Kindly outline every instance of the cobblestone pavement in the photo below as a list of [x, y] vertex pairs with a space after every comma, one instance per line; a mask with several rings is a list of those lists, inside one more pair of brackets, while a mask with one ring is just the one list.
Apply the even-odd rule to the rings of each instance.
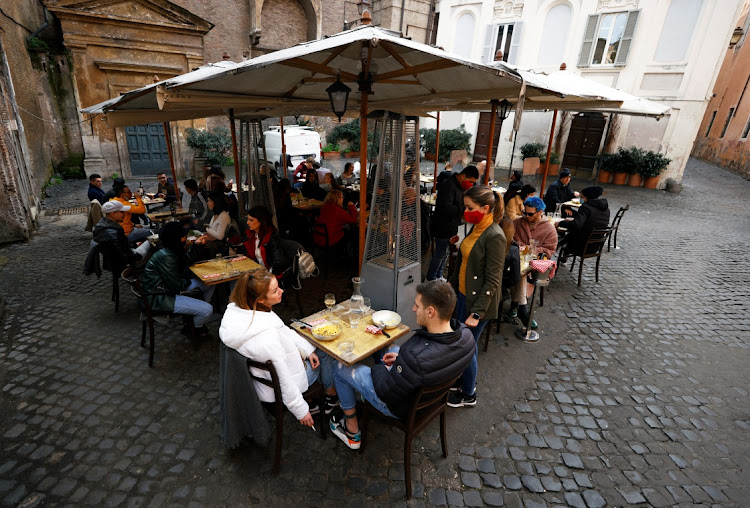
[[[477, 407], [449, 410], [449, 457], [442, 458], [435, 424], [416, 439], [413, 456], [414, 499], [408, 505], [617, 506], [628, 504], [750, 506], [748, 369], [750, 340], [749, 294], [750, 210], [745, 202], [750, 182], [712, 166], [691, 159], [680, 195], [607, 185], [611, 209], [630, 203], [618, 239], [620, 248], [603, 255], [600, 282], [593, 282], [593, 260], [586, 261], [582, 288], [565, 267], [556, 277], [537, 316], [542, 339], [532, 346], [510, 338], [507, 348], [497, 335], [481, 358]], [[194, 345], [180, 336], [178, 323], [158, 327], [155, 367], [146, 367], [147, 352], [138, 346], [140, 331], [134, 299], [123, 289], [120, 314], [114, 313], [108, 272], [99, 280], [79, 274], [89, 240], [82, 215], [44, 217], [32, 241], [0, 248], [0, 289], [8, 301], [0, 345], [0, 448], [0, 505], [98, 505], [117, 506], [212, 505], [303, 505], [348, 506], [404, 504], [402, 434], [373, 423], [364, 454], [353, 453], [331, 436], [324, 441], [287, 416], [281, 476], [273, 478], [268, 451], [249, 442], [230, 452], [219, 443], [217, 322], [208, 325], [215, 337]], [[322, 306], [322, 294], [332, 289], [341, 296], [349, 289], [348, 274], [326, 280], [306, 280], [305, 304], [309, 312]], [[280, 307], [285, 319], [293, 315], [291, 307]]]

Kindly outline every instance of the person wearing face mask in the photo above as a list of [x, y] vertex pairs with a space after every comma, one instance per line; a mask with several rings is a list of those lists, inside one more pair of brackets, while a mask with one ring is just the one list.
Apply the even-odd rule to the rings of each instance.
[[[501, 296], [501, 285], [507, 242], [503, 229], [498, 225], [504, 214], [503, 198], [488, 186], [480, 185], [469, 188], [464, 194], [464, 220], [473, 225], [470, 232], [460, 245], [457, 262], [459, 268], [452, 273], [450, 282], [457, 294], [456, 315], [459, 322], [467, 324], [477, 343], [487, 322], [496, 319]], [[452, 407], [470, 407], [476, 405], [476, 395], [475, 388], [478, 368], [477, 357], [476, 347], [472, 360], [461, 377], [460, 390], [451, 392], [447, 404]]]
[[447, 258], [450, 245], [458, 240], [457, 235], [459, 225], [462, 223], [464, 207], [464, 191], [470, 189], [476, 182], [479, 177], [479, 170], [474, 166], [467, 166], [461, 173], [453, 174], [448, 178], [442, 181], [438, 187], [435, 208], [431, 227], [431, 231], [435, 239], [435, 249], [426, 276], [426, 280], [434, 280], [441, 279]]

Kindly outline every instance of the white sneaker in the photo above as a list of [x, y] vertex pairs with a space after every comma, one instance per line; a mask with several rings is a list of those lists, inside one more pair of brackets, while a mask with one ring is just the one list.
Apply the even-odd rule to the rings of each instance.
[[329, 422], [329, 426], [334, 435], [338, 437], [351, 449], [356, 450], [360, 448], [361, 442], [361, 434], [359, 431], [355, 434], [350, 433], [345, 427], [345, 418], [342, 416], [340, 420], [336, 420], [333, 416]]

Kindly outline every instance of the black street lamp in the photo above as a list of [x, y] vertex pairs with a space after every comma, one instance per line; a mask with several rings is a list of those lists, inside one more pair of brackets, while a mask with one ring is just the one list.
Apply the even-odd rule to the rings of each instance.
[[326, 89], [330, 100], [332, 109], [334, 113], [338, 118], [340, 123], [343, 115], [346, 113], [348, 98], [351, 88], [346, 85], [338, 79]]
[[509, 115], [512, 105], [513, 104], [506, 99], [504, 99], [498, 103], [497, 114], [498, 118], [501, 122], [501, 126], [502, 128], [502, 123]]

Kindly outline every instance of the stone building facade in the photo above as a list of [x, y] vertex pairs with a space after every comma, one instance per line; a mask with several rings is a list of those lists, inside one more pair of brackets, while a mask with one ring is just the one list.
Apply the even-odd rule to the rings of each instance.
[[742, 31], [741, 37], [736, 45], [727, 51], [693, 147], [692, 155], [710, 162], [731, 169], [746, 178], [750, 179], [750, 114], [750, 52], [750, 40], [747, 35], [750, 30], [750, 0], [746, 0], [742, 15], [736, 24]]

